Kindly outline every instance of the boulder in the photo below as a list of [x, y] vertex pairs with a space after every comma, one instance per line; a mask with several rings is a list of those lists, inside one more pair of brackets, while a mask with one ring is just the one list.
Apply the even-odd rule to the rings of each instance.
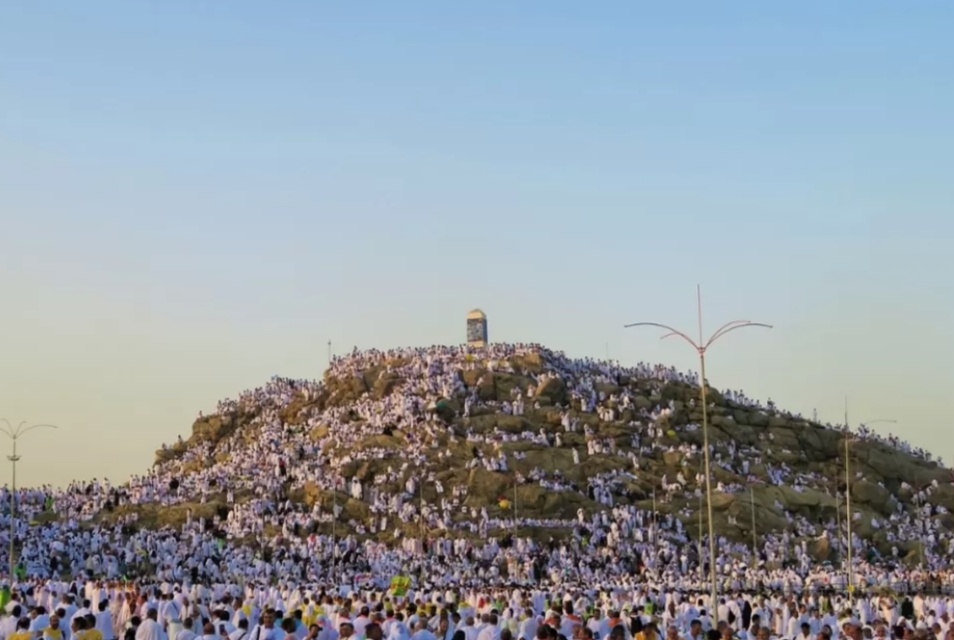
[[515, 370], [524, 374], [538, 374], [543, 372], [544, 368], [544, 363], [541, 354], [537, 353], [529, 353], [523, 355], [515, 356], [510, 359], [511, 364]]
[[375, 399], [379, 400], [390, 394], [397, 385], [401, 382], [401, 378], [395, 373], [389, 373], [385, 370], [378, 375], [377, 379], [373, 382], [372, 389], [372, 395]]
[[757, 409], [748, 412], [744, 424], [748, 424], [755, 427], [768, 427], [770, 421], [768, 415], [762, 411]]
[[561, 405], [565, 405], [567, 401], [567, 393], [566, 386], [563, 380], [559, 378], [550, 378], [537, 388], [535, 396], [539, 399], [548, 399], [551, 404]]
[[366, 375], [356, 376], [348, 375], [339, 377], [326, 378], [329, 395], [326, 402], [330, 406], [343, 406], [354, 403], [370, 390], [366, 380]]
[[808, 552], [815, 561], [819, 563], [830, 561], [833, 559], [833, 550], [829, 538], [818, 538], [813, 540], [811, 544], [807, 545]]
[[855, 480], [851, 486], [851, 492], [853, 504], [864, 505], [872, 510], [882, 514], [887, 513], [890, 505], [889, 499], [891, 496], [887, 490], [877, 484], [863, 480]]
[[664, 464], [670, 467], [676, 467], [681, 465], [685, 455], [678, 451], [663, 451], [663, 458]]
[[619, 385], [604, 382], [600, 382], [593, 385], [597, 393], [603, 393], [608, 397], [615, 394], [619, 393], [620, 389]]
[[497, 394], [494, 382], [494, 376], [491, 372], [484, 370], [465, 370], [462, 374], [463, 383], [469, 388], [476, 387], [478, 397], [483, 401], [493, 401], [497, 399]]

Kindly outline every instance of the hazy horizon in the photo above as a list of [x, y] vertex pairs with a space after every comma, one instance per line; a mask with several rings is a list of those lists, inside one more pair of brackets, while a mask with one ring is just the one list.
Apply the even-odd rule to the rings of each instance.
[[[124, 479], [148, 469], [160, 444], [188, 434], [196, 414], [275, 375], [317, 378], [325, 368], [328, 339], [336, 349], [461, 343], [466, 312], [478, 306], [488, 314], [491, 341], [532, 341], [577, 356], [666, 363], [692, 370], [696, 355], [685, 345], [622, 324], [651, 319], [695, 332], [695, 285], [701, 282], [707, 331], [736, 318], [772, 323], [773, 331], [737, 331], [713, 348], [707, 365], [709, 382], [827, 422], [842, 423], [846, 395], [852, 424], [888, 417], [899, 424], [876, 426], [951, 460], [945, 422], [952, 411], [949, 328], [954, 325], [952, 181], [951, 7], [851, 1], [829, 5], [769, 6], [757, 3], [634, 6], [630, 3], [462, 6], [431, 2], [396, 5], [141, 2], [49, 6], [17, 0], [0, 5], [0, 226], [3, 231], [0, 418], [58, 425], [59, 431], [29, 433], [19, 444], [18, 485], [96, 478]], [[10, 463], [2, 460], [0, 483], [9, 482]]]

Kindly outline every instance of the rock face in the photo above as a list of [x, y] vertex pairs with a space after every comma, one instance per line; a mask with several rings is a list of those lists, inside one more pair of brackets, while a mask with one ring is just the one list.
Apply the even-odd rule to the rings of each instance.
[[[302, 433], [330, 457], [365, 450], [381, 451], [378, 456], [344, 463], [341, 474], [392, 492], [403, 492], [403, 484], [388, 485], [381, 475], [407, 461], [413, 444], [425, 462], [413, 474], [429, 478], [423, 494], [437, 501], [434, 483], [468, 488], [459, 517], [466, 520], [470, 508], [486, 510], [490, 517], [506, 518], [513, 513], [500, 506], [502, 495], [519, 506], [522, 518], [557, 521], [565, 518], [564, 534], [572, 529], [578, 510], [588, 513], [609, 509], [609, 501], [596, 499], [590, 485], [599, 478], [612, 478], [612, 504], [653, 508], [680, 521], [693, 541], [699, 528], [703, 431], [699, 389], [674, 376], [662, 377], [653, 370], [617, 369], [608, 364], [568, 360], [564, 355], [540, 348], [500, 358], [481, 353], [447, 356], [442, 371], [449, 376], [441, 385], [430, 385], [406, 357], [360, 355], [361, 366], [343, 366], [349, 374], [326, 375], [320, 386], [291, 395], [278, 406], [245, 406], [241, 411], [197, 419], [188, 441], [157, 451], [157, 466], [173, 465], [194, 447], [207, 447], [215, 461], [241, 455], [242, 443], [256, 441], [266, 412], [278, 413], [288, 434]], [[823, 532], [845, 518], [845, 433], [768, 406], [756, 406], [710, 388], [707, 393], [714, 490], [713, 523], [720, 537], [745, 544], [759, 536], [784, 533], [803, 541], [817, 560], [836, 560], [840, 545]], [[937, 526], [947, 531], [954, 519], [954, 489], [950, 472], [928, 458], [908, 454], [881, 441], [854, 436], [850, 447], [851, 501], [856, 531], [877, 554], [893, 553], [885, 527], [892, 514], [913, 512], [913, 489], [935, 484], [930, 498]], [[421, 420], [433, 420], [434, 427], [403, 431], [368, 415], [413, 397], [420, 398]], [[290, 498], [312, 505], [329, 501], [331, 494], [310, 479], [287, 488]], [[367, 502], [340, 494], [352, 530], [370, 510]], [[506, 461], [506, 470], [490, 470], [473, 459], [501, 455]], [[362, 434], [359, 441], [340, 447], [351, 429]], [[562, 525], [555, 524], [544, 535], [557, 535]]]
[[192, 448], [201, 444], [208, 444], [214, 449], [218, 444], [231, 436], [253, 417], [240, 413], [235, 414], [203, 416], [194, 422], [192, 428], [192, 435], [188, 440], [157, 450], [155, 465], [158, 465], [179, 459]]
[[537, 390], [536, 399], [542, 403], [556, 405], [564, 405], [567, 401], [567, 391], [565, 382], [561, 379], [557, 378], [552, 378], [541, 384]]

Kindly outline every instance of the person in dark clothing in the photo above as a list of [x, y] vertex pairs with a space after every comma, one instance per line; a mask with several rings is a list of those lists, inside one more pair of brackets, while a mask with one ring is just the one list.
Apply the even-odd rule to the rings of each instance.
[[137, 630], [141, 622], [140, 616], [132, 616], [129, 622], [129, 625], [125, 632], [124, 636], [124, 640], [135, 640]]
[[900, 610], [901, 616], [915, 624], [916, 621], [915, 618], [915, 614], [913, 602], [910, 598], [906, 596], [901, 604]]
[[742, 617], [742, 628], [747, 629], [751, 626], [752, 618], [752, 607], [748, 599], [745, 598], [741, 613]]

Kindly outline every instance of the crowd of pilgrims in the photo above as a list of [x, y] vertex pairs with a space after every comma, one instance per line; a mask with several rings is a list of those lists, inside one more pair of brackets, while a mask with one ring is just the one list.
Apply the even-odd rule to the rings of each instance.
[[[251, 422], [220, 442], [169, 445], [180, 453], [121, 485], [101, 478], [60, 488], [19, 489], [17, 520], [13, 523], [20, 576], [41, 579], [85, 577], [107, 580], [146, 576], [172, 583], [211, 584], [245, 583], [354, 586], [370, 574], [379, 579], [405, 573], [444, 589], [502, 584], [535, 585], [587, 584], [605, 588], [636, 589], [648, 580], [687, 591], [708, 585], [708, 553], [691, 523], [704, 490], [699, 446], [663, 436], [663, 430], [695, 430], [698, 424], [672, 425], [661, 419], [673, 410], [671, 405], [643, 406], [630, 386], [604, 386], [635, 375], [658, 389], [675, 382], [697, 384], [696, 376], [649, 363], [625, 368], [614, 362], [572, 358], [530, 343], [481, 347], [445, 347], [355, 352], [332, 359], [328, 379], [349, 379], [373, 368], [400, 381], [386, 394], [367, 393], [345, 406], [313, 403], [328, 382], [276, 379], [217, 405], [216, 417], [243, 416]], [[794, 591], [846, 587], [847, 576], [839, 567], [813, 562], [807, 541], [827, 538], [838, 549], [847, 546], [846, 527], [786, 512], [790, 525], [786, 530], [760, 532], [759, 548], [720, 537], [716, 543], [716, 571], [721, 588]], [[897, 562], [898, 545], [885, 555], [854, 533], [855, 573], [858, 584], [909, 591], [927, 583], [944, 586], [954, 582], [945, 559], [954, 549], [954, 538], [934, 517], [945, 509], [934, 501], [936, 483], [916, 489], [916, 509], [900, 505], [888, 517], [869, 523], [899, 544], [919, 539], [923, 558], [916, 569]], [[468, 506], [468, 486], [441, 483], [441, 467], [461, 450], [473, 452], [467, 464], [551, 491], [576, 492], [600, 505], [570, 518], [536, 518], [496, 505]], [[714, 464], [752, 483], [831, 491], [831, 480], [794, 471], [772, 455], [773, 441], [766, 435], [756, 448], [725, 441], [711, 444]], [[567, 396], [557, 428], [519, 433], [467, 428], [468, 416], [484, 413], [519, 415], [539, 408], [539, 392], [555, 378], [564, 382]], [[620, 463], [579, 483], [539, 467], [516, 471], [529, 447], [564, 447], [568, 434], [583, 435], [585, 444], [572, 449], [573, 462], [584, 464], [588, 456], [614, 456]], [[683, 501], [684, 512], [657, 516], [623, 498], [643, 463], [669, 455], [683, 462], [659, 481], [658, 503]], [[543, 369], [504, 399], [485, 400], [463, 380], [468, 371], [479, 377], [513, 370], [514, 357], [537, 356]], [[190, 507], [181, 526], [153, 529], [137, 526], [136, 507], [200, 504], [221, 497], [225, 504], [213, 515], [194, 516]], [[367, 505], [366, 519], [346, 518], [342, 505], [291, 499], [309, 484], [321, 491], [336, 490]], [[464, 431], [450, 431], [434, 406], [446, 397], [460, 400]], [[624, 412], [629, 416], [630, 448], [600, 434], [599, 424], [616, 422]], [[863, 429], [856, 437], [881, 441], [926, 460], [931, 456], [895, 438]], [[380, 472], [364, 481], [340, 471], [363, 461], [375, 461]], [[780, 410], [729, 390], [722, 395], [753, 410], [776, 413]], [[399, 450], [363, 443], [398, 430], [406, 441]], [[10, 513], [0, 513], [0, 549], [7, 549]], [[748, 491], [742, 482], [718, 483], [721, 493]], [[753, 462], [766, 470], [763, 478], [751, 474]], [[8, 505], [9, 493], [3, 489], [0, 505]], [[512, 532], [532, 529], [533, 537]]]
[[447, 588], [425, 585], [411, 589], [345, 588], [314, 589], [289, 585], [219, 583], [213, 584], [77, 580], [68, 582], [38, 579], [15, 584], [0, 616], [0, 640], [663, 640], [950, 640], [954, 635], [954, 598], [920, 593], [905, 595], [862, 593], [850, 596], [828, 590], [816, 592], [729, 592], [710, 600], [709, 596], [660, 585], [611, 589], [566, 585], [560, 589], [519, 586], [488, 588]]

